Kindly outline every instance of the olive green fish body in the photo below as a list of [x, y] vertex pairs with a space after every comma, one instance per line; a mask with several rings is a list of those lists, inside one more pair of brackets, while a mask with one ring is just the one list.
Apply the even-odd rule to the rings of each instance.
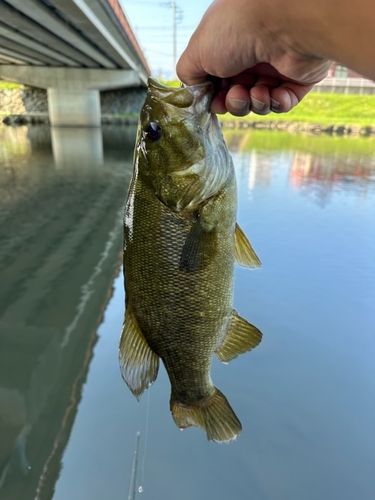
[[126, 311], [120, 346], [120, 361], [123, 377], [134, 394], [139, 397], [157, 377], [159, 357], [165, 366], [171, 383], [171, 409], [176, 424], [181, 428], [194, 425], [205, 429], [210, 440], [231, 441], [241, 432], [241, 425], [222, 393], [213, 384], [209, 375], [213, 353], [226, 362], [260, 343], [261, 332], [233, 312], [233, 276], [235, 259], [242, 264], [254, 267], [260, 264], [245, 236], [236, 224], [237, 194], [233, 164], [222, 137], [216, 118], [209, 113], [211, 84], [180, 89], [170, 89], [150, 80], [147, 100], [142, 111], [135, 155], [135, 168], [126, 206], [124, 230], [124, 267], [126, 298]]
[[[233, 287], [235, 211], [235, 182], [233, 174], [227, 184], [209, 203], [209, 208], [221, 222], [215, 231], [215, 253], [208, 264], [192, 273], [181, 268], [181, 258], [185, 243], [196, 221], [194, 214], [181, 215], [171, 211], [156, 198], [151, 188], [139, 179], [134, 184], [132, 236], [128, 227], [125, 231], [125, 249], [124, 265], [126, 273], [126, 298], [130, 301], [141, 331], [150, 347], [164, 362], [172, 384], [172, 392], [185, 405], [208, 395], [212, 385], [209, 375], [212, 355], [223, 342], [232, 317]], [[227, 210], [231, 203], [233, 209]]]

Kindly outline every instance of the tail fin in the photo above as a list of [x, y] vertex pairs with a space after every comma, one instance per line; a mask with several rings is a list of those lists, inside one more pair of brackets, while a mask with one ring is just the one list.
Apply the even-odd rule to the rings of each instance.
[[183, 429], [190, 426], [195, 426], [201, 428], [206, 431], [208, 440], [212, 440], [221, 443], [229, 443], [235, 440], [241, 432], [242, 428], [241, 424], [225, 397], [220, 390], [215, 387], [212, 395], [192, 405], [187, 406], [174, 400], [173, 395], [171, 399], [171, 409], [174, 420], [177, 426]]

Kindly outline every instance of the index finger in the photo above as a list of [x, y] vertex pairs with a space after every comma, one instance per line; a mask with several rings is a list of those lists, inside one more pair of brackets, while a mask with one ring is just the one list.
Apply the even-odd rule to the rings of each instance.
[[181, 81], [187, 85], [193, 85], [205, 82], [208, 78], [209, 75], [201, 68], [197, 60], [192, 53], [191, 49], [188, 47], [183, 53], [180, 58], [176, 66], [176, 72], [178, 77]]

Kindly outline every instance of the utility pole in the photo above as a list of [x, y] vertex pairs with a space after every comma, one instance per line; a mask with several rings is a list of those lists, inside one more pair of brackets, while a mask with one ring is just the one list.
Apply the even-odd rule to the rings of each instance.
[[173, 18], [173, 74], [175, 75], [176, 70], [177, 54], [177, 7], [176, 2], [172, 2]]
[[175, 71], [177, 60], [177, 23], [182, 20], [182, 16], [183, 12], [181, 8], [177, 4], [174, 0], [170, 2], [164, 2], [159, 5], [165, 7], [172, 8], [172, 16], [173, 38], [173, 70], [172, 72], [175, 77], [176, 75]]

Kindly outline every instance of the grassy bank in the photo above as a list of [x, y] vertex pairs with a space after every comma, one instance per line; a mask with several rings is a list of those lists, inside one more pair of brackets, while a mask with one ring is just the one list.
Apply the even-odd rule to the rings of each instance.
[[[288, 113], [280, 114], [274, 113], [264, 116], [262, 116], [251, 113], [246, 117], [236, 118], [229, 114], [224, 115], [220, 115], [220, 120], [224, 121], [228, 120], [265, 121], [283, 121], [325, 125], [330, 125], [375, 126], [375, 95], [358, 95], [330, 94], [316, 93], [312, 92], [307, 95], [301, 103]], [[163, 83], [174, 87], [179, 86], [180, 82], [175, 81]]]
[[[331, 94], [309, 93], [301, 103], [288, 113], [280, 114], [274, 113], [264, 116], [260, 116], [252, 113], [241, 120], [258, 121], [289, 121], [314, 124], [327, 125], [340, 125], [375, 126], [375, 95], [355, 95]], [[222, 121], [234, 119], [231, 115], [227, 114], [221, 117]]]
[[224, 129], [224, 137], [229, 147], [233, 145], [243, 151], [261, 150], [272, 151], [301, 151], [306, 153], [323, 154], [332, 154], [347, 155], [356, 154], [360, 156], [368, 156], [373, 157], [375, 149], [375, 137], [345, 137], [339, 136], [291, 134], [287, 132], [279, 131], [275, 133], [267, 131], [249, 129], [245, 131], [233, 130]]

